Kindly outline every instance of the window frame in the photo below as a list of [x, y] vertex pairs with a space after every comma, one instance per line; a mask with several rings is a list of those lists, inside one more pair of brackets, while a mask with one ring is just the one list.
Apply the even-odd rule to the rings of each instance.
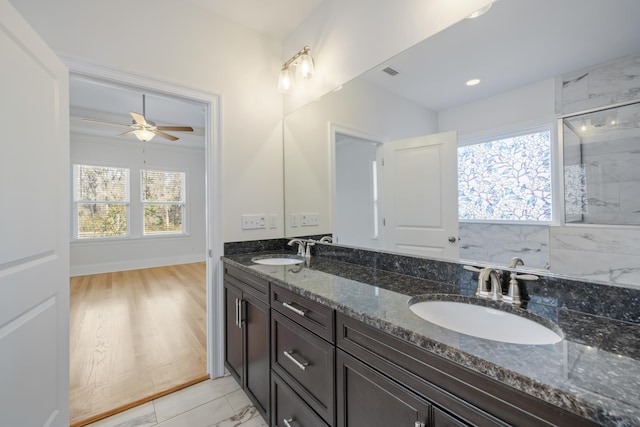
[[[540, 121], [516, 124], [500, 128], [494, 128], [471, 134], [461, 135], [458, 140], [458, 148], [525, 135], [544, 132], [549, 132], [550, 177], [551, 183], [551, 218], [545, 221], [533, 220], [476, 219], [463, 219], [458, 216], [458, 222], [463, 223], [496, 224], [503, 225], [528, 225], [547, 226], [558, 225], [558, 219], [562, 212], [558, 201], [560, 185], [558, 172], [557, 170], [559, 151], [557, 133], [557, 118], [550, 118]], [[458, 169], [458, 178], [460, 172]]]
[[[131, 168], [126, 166], [119, 166], [111, 164], [101, 164], [93, 162], [72, 162], [72, 181], [71, 185], [72, 197], [72, 225], [71, 230], [72, 234], [71, 239], [74, 242], [92, 242], [104, 240], [119, 240], [131, 238]], [[102, 168], [121, 169], [126, 171], [125, 201], [99, 201], [80, 199], [78, 197], [77, 184], [79, 184], [78, 169], [80, 166], [85, 167]], [[126, 231], [124, 235], [80, 237], [79, 222], [79, 204], [101, 204], [124, 205], [126, 208]]]
[[[187, 236], [189, 233], [187, 216], [188, 212], [187, 206], [188, 194], [187, 195], [188, 188], [187, 181], [189, 173], [185, 170], [156, 167], [139, 167], [139, 191], [140, 213], [140, 238], [145, 239], [154, 238]], [[163, 201], [144, 201], [144, 182], [143, 175], [145, 171], [149, 171], [167, 173], [175, 173], [182, 174], [181, 192], [182, 198], [181, 202], [171, 201], [167, 202]], [[167, 232], [147, 234], [145, 231], [145, 205], [181, 205], [182, 230], [179, 232]]]

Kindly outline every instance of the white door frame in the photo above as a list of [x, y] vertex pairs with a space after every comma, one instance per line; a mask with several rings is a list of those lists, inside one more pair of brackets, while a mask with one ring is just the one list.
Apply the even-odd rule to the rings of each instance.
[[78, 59], [59, 55], [72, 73], [106, 80], [164, 93], [196, 101], [205, 104], [205, 128], [206, 226], [207, 257], [206, 266], [207, 286], [206, 290], [207, 332], [207, 371], [212, 379], [224, 375], [224, 318], [222, 275], [220, 258], [223, 254], [222, 219], [221, 152], [221, 141], [220, 96], [206, 91], [142, 75], [127, 72], [86, 62]]

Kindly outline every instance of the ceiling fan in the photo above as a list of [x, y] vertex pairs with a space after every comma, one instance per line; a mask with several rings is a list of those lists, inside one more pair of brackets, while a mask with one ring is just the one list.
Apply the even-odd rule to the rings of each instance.
[[163, 131], [193, 132], [193, 128], [188, 126], [157, 126], [156, 123], [145, 118], [145, 96], [143, 93], [142, 98], [142, 107], [143, 111], [142, 114], [130, 112], [133, 120], [131, 125], [108, 122], [85, 118], [83, 120], [89, 122], [119, 126], [125, 126], [132, 129], [115, 136], [124, 137], [133, 135], [141, 141], [145, 142], [151, 140], [155, 135], [173, 141], [180, 139]]

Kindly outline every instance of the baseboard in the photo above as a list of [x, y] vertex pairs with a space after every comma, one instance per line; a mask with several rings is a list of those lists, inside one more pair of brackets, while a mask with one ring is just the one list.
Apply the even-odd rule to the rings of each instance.
[[188, 255], [160, 258], [133, 260], [114, 263], [99, 263], [87, 265], [76, 266], [70, 265], [70, 276], [72, 277], [121, 271], [134, 270], [138, 269], [158, 267], [172, 265], [192, 263], [205, 261], [205, 254], [191, 254]]

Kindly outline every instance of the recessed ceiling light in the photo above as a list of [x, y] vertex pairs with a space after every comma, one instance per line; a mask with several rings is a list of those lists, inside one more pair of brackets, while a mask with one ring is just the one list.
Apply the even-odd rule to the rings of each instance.
[[468, 86], [474, 86], [479, 84], [481, 80], [479, 78], [475, 78], [467, 81], [466, 84]]
[[483, 15], [484, 14], [491, 8], [493, 3], [489, 3], [489, 4], [475, 11], [466, 17], [468, 19], [473, 19]]

